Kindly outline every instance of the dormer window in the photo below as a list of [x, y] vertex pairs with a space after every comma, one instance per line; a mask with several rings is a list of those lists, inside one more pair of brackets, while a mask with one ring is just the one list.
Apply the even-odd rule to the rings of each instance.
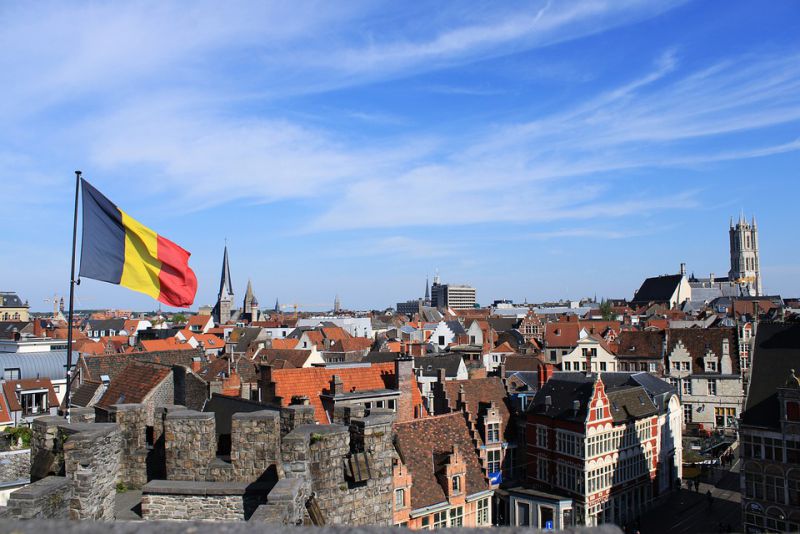
[[500, 427], [499, 423], [491, 423], [487, 425], [487, 443], [496, 443], [500, 441], [499, 432], [499, 427]]
[[395, 510], [401, 509], [405, 507], [405, 489], [396, 489], [395, 492]]
[[452, 494], [456, 494], [460, 493], [461, 489], [461, 477], [459, 476], [456, 476], [452, 477]]
[[717, 370], [717, 362], [714, 360], [707, 360], [706, 363], [706, 369], [704, 369], [708, 372], [716, 372]]

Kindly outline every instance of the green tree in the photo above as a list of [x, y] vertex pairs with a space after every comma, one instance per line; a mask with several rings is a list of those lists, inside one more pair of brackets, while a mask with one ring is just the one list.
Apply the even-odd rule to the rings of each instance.
[[186, 323], [187, 320], [185, 315], [181, 313], [179, 313], [172, 316], [173, 323]]
[[613, 319], [614, 315], [610, 301], [603, 299], [601, 302], [599, 309], [601, 313], [603, 320], [609, 321]]

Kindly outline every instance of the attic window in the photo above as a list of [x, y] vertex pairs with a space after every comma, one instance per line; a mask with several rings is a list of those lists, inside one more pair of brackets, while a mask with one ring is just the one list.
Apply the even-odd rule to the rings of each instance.
[[452, 493], [454, 494], [458, 494], [461, 490], [461, 483], [460, 476], [454, 476], [452, 479]]
[[644, 405], [645, 403], [644, 399], [642, 395], [639, 395], [638, 398], [641, 405]]
[[616, 401], [612, 401], [612, 406], [615, 411], [617, 411], [619, 409], [617, 404]]

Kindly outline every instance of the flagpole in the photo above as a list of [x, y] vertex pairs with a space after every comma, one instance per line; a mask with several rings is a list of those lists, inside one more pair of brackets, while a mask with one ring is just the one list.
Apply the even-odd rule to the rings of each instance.
[[65, 391], [65, 415], [68, 423], [70, 422], [71, 382], [70, 372], [72, 367], [73, 323], [74, 307], [74, 291], [76, 282], [75, 277], [75, 265], [77, 232], [78, 206], [81, 171], [75, 171], [76, 178], [73, 225], [71, 267], [70, 282], [68, 320], [67, 347], [66, 393]]

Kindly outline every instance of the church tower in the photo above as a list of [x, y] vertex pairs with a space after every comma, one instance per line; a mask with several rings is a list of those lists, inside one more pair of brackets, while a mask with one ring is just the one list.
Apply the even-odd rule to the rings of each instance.
[[731, 217], [729, 233], [730, 237], [730, 245], [731, 267], [729, 273], [730, 282], [738, 284], [744, 294], [751, 296], [762, 296], [762, 282], [760, 272], [760, 263], [758, 241], [758, 230], [755, 217], [751, 218], [753, 222], [747, 223], [742, 212], [738, 221], [735, 225]]
[[244, 299], [242, 312], [250, 315], [251, 323], [259, 320], [258, 302], [256, 297], [253, 292], [251, 280], [248, 279], [248, 282]]
[[217, 302], [212, 313], [215, 321], [219, 324], [226, 324], [231, 318], [231, 314], [234, 297], [231, 280], [228, 258], [227, 245], [225, 245], [220, 284]]

